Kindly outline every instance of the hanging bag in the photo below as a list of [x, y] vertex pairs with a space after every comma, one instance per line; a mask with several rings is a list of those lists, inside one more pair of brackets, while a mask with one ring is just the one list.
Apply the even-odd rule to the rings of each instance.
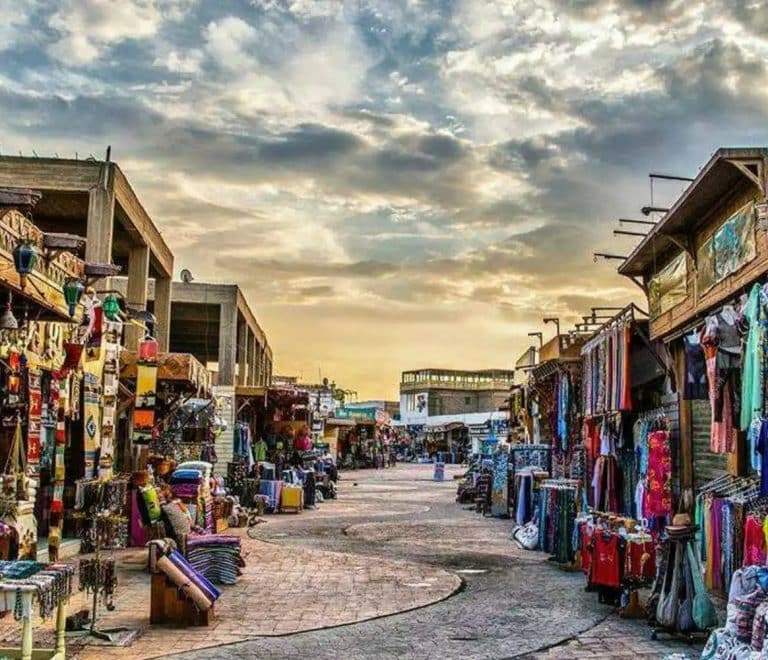
[[676, 628], [679, 603], [680, 577], [682, 569], [682, 552], [677, 542], [671, 541], [670, 561], [668, 563], [663, 586], [656, 612], [656, 618], [659, 625], [665, 628], [672, 629]]
[[702, 576], [701, 569], [697, 555], [694, 551], [692, 545], [689, 544], [687, 550], [688, 559], [690, 566], [693, 581], [694, 595], [692, 611], [693, 620], [699, 630], [708, 630], [714, 628], [718, 625], [718, 620], [717, 613], [706, 590]]
[[[684, 599], [680, 603], [677, 616], [677, 629], [681, 632], [687, 633], [696, 630], [696, 625], [693, 618], [693, 605], [694, 593], [692, 577], [692, 568], [690, 560], [683, 551], [682, 553], [682, 567], [685, 595]], [[682, 543], [687, 549], [691, 545], [684, 540]]]

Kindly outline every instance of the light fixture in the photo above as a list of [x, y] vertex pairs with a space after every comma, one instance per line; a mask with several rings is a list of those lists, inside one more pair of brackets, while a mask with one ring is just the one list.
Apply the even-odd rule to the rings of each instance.
[[26, 279], [28, 275], [32, 273], [38, 258], [38, 253], [34, 240], [28, 239], [20, 239], [13, 251], [13, 258], [15, 270], [19, 274], [21, 287], [24, 288], [26, 284]]
[[5, 308], [0, 318], [0, 330], [13, 330], [18, 329], [18, 322], [11, 309], [12, 299], [10, 291], [8, 294], [8, 300]]
[[122, 310], [118, 299], [115, 294], [109, 293], [104, 299], [102, 303], [102, 307], [104, 314], [109, 321], [119, 321]]
[[63, 287], [63, 294], [69, 309], [69, 316], [74, 317], [76, 309], [85, 291], [85, 285], [79, 278], [70, 277], [65, 280]]

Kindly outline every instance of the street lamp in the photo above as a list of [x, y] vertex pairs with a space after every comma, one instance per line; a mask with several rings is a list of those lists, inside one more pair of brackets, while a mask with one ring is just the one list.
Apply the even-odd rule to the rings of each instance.
[[528, 335], [530, 337], [537, 337], [539, 341], [539, 347], [543, 347], [543, 333], [541, 332], [529, 332]]
[[549, 318], [544, 318], [543, 321], [545, 324], [550, 323], [554, 323], [556, 326], [556, 335], [559, 336], [560, 334], [560, 319], [556, 317], [547, 317]]

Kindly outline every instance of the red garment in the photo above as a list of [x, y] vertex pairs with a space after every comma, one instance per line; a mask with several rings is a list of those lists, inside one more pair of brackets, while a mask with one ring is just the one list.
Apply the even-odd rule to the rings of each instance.
[[592, 534], [587, 524], [582, 524], [580, 531], [581, 535], [581, 559], [582, 569], [585, 574], [589, 575], [591, 560], [591, 548]]
[[647, 517], [658, 516], [666, 516], [672, 514], [672, 502], [671, 483], [672, 463], [669, 442], [669, 433], [665, 431], [654, 431], [648, 437], [648, 466], [646, 486], [644, 497], [644, 512]]
[[631, 341], [632, 331], [631, 324], [627, 323], [623, 330], [623, 352], [621, 406], [622, 411], [632, 411], [630, 364]]
[[753, 565], [762, 566], [766, 566], [766, 542], [762, 524], [753, 516], [748, 516], [745, 523], [744, 532], [744, 560], [743, 565], [748, 566]]
[[626, 548], [625, 555], [625, 575], [640, 579], [649, 579], [654, 578], [656, 573], [655, 550], [653, 542], [649, 540], [647, 541], [629, 541]]
[[592, 584], [614, 588], [621, 588], [621, 567], [622, 563], [619, 548], [619, 538], [617, 534], [598, 531], [593, 535], [592, 569]]

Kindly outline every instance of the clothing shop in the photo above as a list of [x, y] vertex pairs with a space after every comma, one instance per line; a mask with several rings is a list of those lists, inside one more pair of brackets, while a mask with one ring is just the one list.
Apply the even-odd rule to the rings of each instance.
[[227, 483], [232, 493], [238, 495], [240, 502], [268, 513], [289, 512], [301, 512], [304, 508], [313, 507], [324, 497], [335, 497], [336, 466], [334, 458], [327, 453], [328, 445], [315, 447], [310, 432], [312, 421], [308, 391], [299, 389], [239, 387], [235, 388], [234, 450], [232, 460], [227, 463]]

